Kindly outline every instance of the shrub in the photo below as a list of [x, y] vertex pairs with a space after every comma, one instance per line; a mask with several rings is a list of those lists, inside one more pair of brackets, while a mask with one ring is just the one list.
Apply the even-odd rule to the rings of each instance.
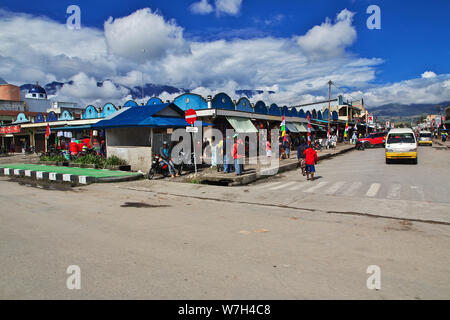
[[89, 154], [87, 155], [81, 156], [74, 160], [74, 163], [83, 164], [93, 164], [102, 167], [104, 166], [104, 161], [101, 157], [96, 155]]
[[44, 161], [59, 162], [64, 162], [68, 160], [62, 155], [56, 155], [54, 156], [42, 156], [40, 157], [40, 161]]
[[104, 162], [105, 167], [107, 165], [113, 166], [120, 165], [127, 165], [127, 162], [124, 160], [116, 156], [110, 156], [112, 157], [108, 157]]

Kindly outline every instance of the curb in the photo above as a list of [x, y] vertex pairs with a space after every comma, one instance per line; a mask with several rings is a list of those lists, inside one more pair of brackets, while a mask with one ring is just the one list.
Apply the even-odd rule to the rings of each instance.
[[[230, 186], [234, 186], [245, 185], [252, 183], [258, 180], [268, 178], [273, 176], [276, 174], [297, 169], [299, 167], [299, 163], [296, 161], [291, 163], [285, 164], [275, 168], [268, 168], [262, 169], [257, 172], [254, 172], [249, 174], [245, 174], [241, 176], [229, 177], [231, 178], [226, 177], [213, 179], [206, 177], [203, 179], [199, 179], [203, 182], [221, 182], [226, 183]], [[352, 147], [343, 149], [339, 151], [331, 152], [327, 154], [323, 155], [318, 155], [319, 160], [327, 159], [347, 152], [355, 149], [354, 144]]]
[[115, 177], [98, 178], [91, 176], [84, 176], [69, 174], [65, 174], [53, 172], [48, 172], [31, 170], [15, 169], [4, 167], [0, 167], [0, 176], [8, 176], [23, 177], [27, 177], [38, 180], [45, 180], [57, 182], [65, 182], [77, 184], [86, 185], [94, 183], [119, 182], [137, 180], [143, 177], [143, 174], [138, 174], [129, 176]]

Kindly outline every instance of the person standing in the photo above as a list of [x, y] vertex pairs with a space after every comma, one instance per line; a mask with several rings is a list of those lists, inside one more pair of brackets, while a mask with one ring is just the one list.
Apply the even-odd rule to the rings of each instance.
[[238, 176], [242, 174], [242, 166], [240, 162], [242, 161], [242, 155], [239, 149], [241, 144], [238, 140], [238, 135], [236, 134], [232, 137], [234, 137], [233, 154], [234, 163], [236, 175], [238, 175]]
[[[317, 152], [310, 146], [308, 146], [308, 147], [304, 152], [305, 157], [306, 169], [307, 180], [309, 180], [313, 181], [314, 179], [315, 168], [315, 164], [317, 164], [318, 160]], [[310, 177], [311, 174], [311, 179]]]

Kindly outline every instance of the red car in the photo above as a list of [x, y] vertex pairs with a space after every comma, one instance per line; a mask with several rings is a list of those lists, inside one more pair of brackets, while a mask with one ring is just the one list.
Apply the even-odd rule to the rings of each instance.
[[381, 132], [377, 133], [373, 133], [368, 135], [367, 137], [359, 139], [357, 140], [361, 143], [366, 147], [376, 147], [374, 146], [384, 147], [387, 133], [385, 132]]

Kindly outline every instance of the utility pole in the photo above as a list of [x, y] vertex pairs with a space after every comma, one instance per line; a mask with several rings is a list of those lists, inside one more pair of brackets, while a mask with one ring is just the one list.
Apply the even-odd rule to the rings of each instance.
[[329, 99], [328, 116], [328, 126], [327, 141], [329, 145], [330, 139], [330, 122], [331, 104], [331, 87], [332, 83], [331, 79], [328, 83], [329, 87]]
[[[143, 69], [141, 72], [141, 98], [142, 102], [144, 98], [144, 86], [143, 73]], [[143, 55], [144, 58], [145, 56], [145, 49], [146, 48], [142, 49]]]

